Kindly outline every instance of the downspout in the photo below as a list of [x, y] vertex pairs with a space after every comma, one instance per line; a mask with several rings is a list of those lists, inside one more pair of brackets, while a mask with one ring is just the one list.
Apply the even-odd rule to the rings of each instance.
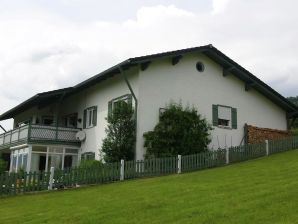
[[136, 137], [135, 142], [135, 157], [136, 159], [137, 149], [137, 114], [138, 104], [138, 100], [134, 92], [130, 83], [127, 78], [127, 76], [126, 76], [124, 71], [121, 66], [120, 64], [118, 67], [120, 71], [120, 74], [122, 74], [125, 81], [130, 91], [130, 92], [134, 99], [135, 103], [134, 120], [135, 118], [135, 139]]

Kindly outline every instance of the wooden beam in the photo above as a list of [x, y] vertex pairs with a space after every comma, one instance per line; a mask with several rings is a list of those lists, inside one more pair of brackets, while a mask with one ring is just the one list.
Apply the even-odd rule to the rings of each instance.
[[184, 56], [181, 55], [179, 55], [172, 58], [172, 64], [173, 66], [179, 63], [179, 62], [182, 58]]
[[152, 61], [147, 61], [142, 63], [141, 64], [141, 70], [144, 71], [148, 68], [151, 62]]
[[234, 67], [230, 67], [228, 68], [224, 68], [223, 71], [223, 75], [224, 77], [228, 76], [230, 72], [234, 69]]

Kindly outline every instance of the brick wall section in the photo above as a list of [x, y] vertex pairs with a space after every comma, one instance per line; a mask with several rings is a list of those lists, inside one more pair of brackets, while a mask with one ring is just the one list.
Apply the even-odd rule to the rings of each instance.
[[247, 136], [247, 143], [257, 143], [264, 142], [267, 138], [267, 140], [280, 139], [288, 137], [291, 135], [289, 131], [279, 130], [276, 129], [262, 128], [250, 125], [248, 125], [246, 126]]

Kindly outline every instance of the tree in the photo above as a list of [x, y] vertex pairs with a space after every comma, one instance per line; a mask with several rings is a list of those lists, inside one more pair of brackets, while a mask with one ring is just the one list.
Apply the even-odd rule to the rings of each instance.
[[184, 155], [197, 153], [207, 151], [208, 149], [208, 145], [210, 142], [210, 130], [212, 130], [211, 125], [203, 118], [201, 116], [195, 108], [188, 108], [190, 107], [183, 108], [181, 104], [172, 103], [165, 108], [164, 112], [160, 113], [160, 118], [159, 122], [155, 127], [153, 131], [148, 132], [144, 134], [145, 139], [145, 143], [144, 145], [147, 149], [146, 157], [161, 157], [177, 155]]
[[107, 136], [103, 141], [102, 150], [104, 153], [104, 160], [107, 162], [114, 162], [119, 161], [122, 159], [126, 160], [130, 160], [134, 159], [135, 145], [135, 126], [134, 111], [131, 104], [124, 101], [119, 101], [114, 104], [114, 107], [111, 115], [107, 117], [108, 125], [106, 131]]
[[[294, 130], [293, 134], [296, 135], [297, 135], [298, 131], [297, 132], [298, 124], [298, 119], [295, 119], [294, 123], [293, 123], [291, 128], [293, 129], [297, 129], [295, 130]], [[297, 106], [298, 106], [298, 96], [294, 97], [288, 97], [287, 99]], [[292, 123], [292, 119], [291, 118], [290, 123]]]
[[5, 172], [6, 170], [7, 165], [6, 161], [4, 161], [1, 154], [0, 155], [0, 174]]

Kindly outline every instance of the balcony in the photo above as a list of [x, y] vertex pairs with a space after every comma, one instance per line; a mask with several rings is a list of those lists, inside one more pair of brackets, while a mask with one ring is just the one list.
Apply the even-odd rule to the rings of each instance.
[[60, 144], [73, 145], [80, 146], [80, 141], [77, 140], [75, 136], [80, 129], [61, 127], [52, 126], [36, 125], [29, 124], [12, 130], [7, 132], [0, 135], [0, 149], [8, 148], [17, 145], [26, 143], [31, 144], [37, 143], [42, 144]]

